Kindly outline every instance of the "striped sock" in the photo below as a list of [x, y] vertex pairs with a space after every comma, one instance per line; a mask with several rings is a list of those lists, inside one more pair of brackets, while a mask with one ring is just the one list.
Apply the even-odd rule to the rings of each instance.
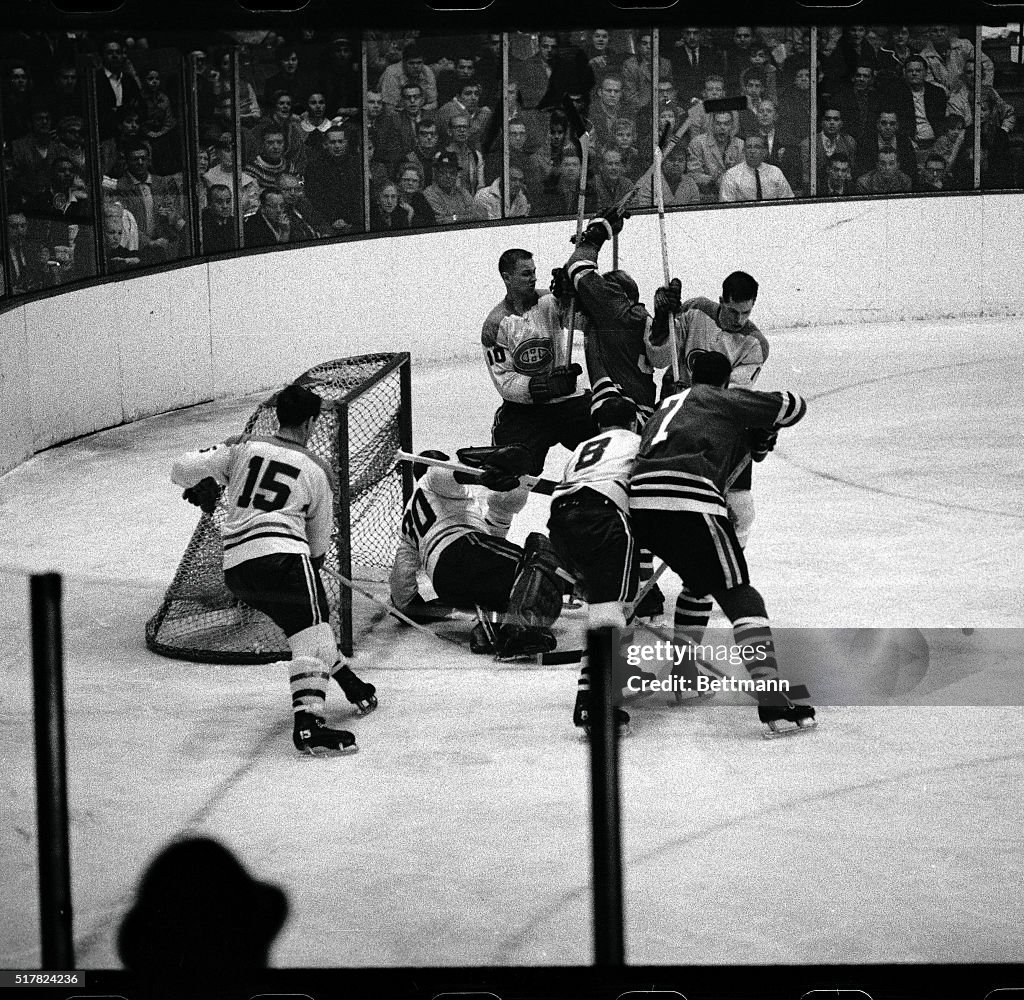
[[701, 644], [712, 610], [712, 602], [709, 598], [695, 595], [684, 588], [677, 597], [674, 616], [674, 639], [677, 644], [688, 642]]
[[752, 616], [737, 618], [733, 623], [733, 630], [735, 641], [742, 651], [745, 665], [752, 679], [778, 678], [778, 669], [772, 633], [767, 617]]
[[311, 657], [298, 657], [289, 662], [290, 676], [290, 687], [294, 712], [308, 712], [319, 717], [324, 718], [326, 695], [330, 674], [321, 660]]

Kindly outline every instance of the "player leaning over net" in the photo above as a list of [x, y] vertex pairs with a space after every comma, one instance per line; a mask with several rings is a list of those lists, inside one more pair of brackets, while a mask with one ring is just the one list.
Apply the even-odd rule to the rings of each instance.
[[[541, 475], [548, 450], [558, 443], [571, 450], [596, 432], [590, 413], [590, 394], [577, 384], [583, 368], [562, 357], [564, 339], [563, 324], [557, 299], [547, 291], [537, 292], [536, 269], [532, 253], [523, 249], [509, 249], [499, 257], [498, 269], [506, 288], [505, 296], [489, 313], [482, 327], [481, 341], [490, 376], [502, 400], [492, 425], [492, 443], [496, 446], [521, 444], [531, 456], [525, 473]], [[506, 538], [514, 516], [524, 508], [530, 492], [526, 485], [504, 492], [490, 494], [484, 519], [491, 534]]]
[[222, 528], [225, 584], [242, 602], [268, 615], [285, 633], [292, 653], [289, 669], [294, 718], [293, 743], [301, 753], [316, 756], [334, 756], [357, 751], [354, 735], [348, 731], [329, 728], [324, 720], [328, 680], [333, 676], [349, 700], [364, 714], [377, 706], [374, 686], [359, 679], [339, 655], [329, 620], [328, 602], [319, 573], [330, 541], [333, 503], [333, 477], [328, 467], [305, 446], [323, 404], [320, 397], [305, 387], [289, 384], [275, 399], [279, 430], [272, 436], [239, 436], [202, 451], [186, 453], [172, 464], [171, 480], [185, 489], [185, 498], [211, 514], [223, 487], [226, 512]]
[[[630, 512], [636, 540], [650, 547], [681, 579], [690, 593], [715, 600], [731, 622], [736, 643], [745, 653], [746, 668], [754, 681], [779, 679], [772, 634], [763, 598], [749, 582], [747, 564], [726, 507], [725, 490], [732, 474], [748, 453], [748, 437], [751, 427], [773, 431], [796, 424], [806, 413], [806, 402], [794, 393], [728, 388], [732, 365], [729, 358], [713, 350], [694, 355], [690, 371], [692, 386], [665, 397], [645, 427], [630, 482]], [[775, 733], [783, 722], [792, 723], [791, 730], [812, 724], [814, 708], [792, 703], [783, 693], [759, 694], [759, 717]], [[696, 665], [683, 659], [680, 675], [695, 686], [697, 679]], [[676, 634], [676, 645], [687, 648], [686, 637]]]
[[[675, 282], [655, 295], [655, 317], [651, 316], [640, 301], [637, 284], [628, 273], [620, 269], [599, 273], [598, 262], [601, 246], [622, 231], [624, 218], [614, 207], [603, 211], [588, 224], [564, 268], [553, 270], [552, 291], [559, 296], [574, 296], [585, 319], [585, 356], [592, 389], [592, 413], [607, 400], [624, 397], [634, 405], [638, 428], [642, 428], [654, 409], [656, 401], [654, 369], [646, 351], [652, 323], [667, 330], [670, 313], [680, 307], [679, 283]], [[661, 615], [665, 598], [656, 583], [642, 598], [635, 612], [637, 617], [648, 618]], [[645, 583], [654, 571], [650, 552], [640, 552], [640, 580]]]
[[[519, 471], [530, 458], [518, 449], [468, 449], [478, 454], [496, 452], [486, 461], [480, 458], [481, 476], [415, 463], [416, 488], [404, 511], [399, 542], [390, 578], [391, 598], [395, 608], [415, 619], [425, 603], [418, 589], [417, 573], [422, 567], [442, 603], [458, 608], [476, 608], [506, 614], [501, 628], [492, 629], [488, 620], [479, 620], [471, 635], [471, 651], [479, 653], [494, 652], [503, 659], [551, 651], [556, 645], [551, 626], [561, 612], [564, 585], [558, 561], [546, 536], [536, 532], [529, 534], [524, 548], [490, 534], [474, 497], [467, 491], [465, 482], [479, 483], [498, 495], [519, 488], [519, 476], [502, 467], [502, 463]], [[447, 454], [426, 450], [420, 457], [449, 461]], [[503, 456], [514, 456], [506, 463]]]

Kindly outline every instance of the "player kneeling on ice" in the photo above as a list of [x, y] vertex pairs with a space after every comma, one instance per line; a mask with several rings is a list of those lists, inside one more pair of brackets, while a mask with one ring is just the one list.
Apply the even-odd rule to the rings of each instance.
[[[629, 486], [631, 523], [638, 543], [649, 546], [679, 576], [690, 593], [712, 597], [732, 622], [735, 641], [741, 647], [750, 677], [756, 681], [771, 681], [781, 689], [771, 630], [762, 596], [750, 584], [743, 551], [727, 512], [725, 488], [737, 467], [748, 459], [752, 427], [772, 431], [795, 424], [806, 412], [805, 400], [790, 392], [761, 392], [728, 386], [732, 366], [728, 357], [715, 351], [697, 353], [691, 364], [692, 387], [667, 395], [645, 426]], [[758, 693], [759, 717], [775, 735], [783, 722], [793, 723], [788, 732], [813, 725], [814, 708], [792, 703], [781, 690]], [[685, 683], [697, 686], [697, 667], [692, 661], [682, 660], [679, 675]], [[676, 644], [685, 649], [689, 643], [677, 620]]]
[[280, 391], [275, 402], [280, 430], [272, 437], [238, 435], [214, 447], [185, 454], [172, 464], [171, 480], [186, 489], [182, 496], [210, 515], [222, 503], [225, 584], [238, 599], [270, 617], [285, 633], [291, 650], [290, 679], [294, 717], [293, 743], [302, 754], [333, 757], [358, 750], [352, 732], [328, 728], [324, 720], [328, 680], [333, 676], [349, 701], [365, 714], [377, 706], [374, 686], [359, 679], [340, 656], [329, 620], [328, 600], [319, 574], [330, 542], [333, 504], [333, 474], [320, 458], [305, 447], [321, 409], [321, 398], [305, 387], [293, 384]]
[[[577, 447], [567, 464], [561, 481], [554, 490], [548, 527], [552, 545], [572, 575], [588, 606], [588, 628], [626, 627], [625, 602], [632, 602], [637, 595], [639, 562], [630, 525], [628, 506], [628, 481], [641, 439], [635, 431], [637, 410], [631, 401], [619, 395], [611, 395], [592, 413], [601, 432]], [[576, 726], [589, 727], [589, 666], [582, 667], [573, 719]], [[620, 709], [615, 709], [618, 725], [628, 725], [629, 715]]]
[[[547, 652], [556, 648], [551, 626], [560, 613], [564, 583], [561, 568], [546, 536], [533, 532], [527, 539], [525, 548], [489, 534], [482, 512], [464, 484], [479, 484], [494, 492], [516, 490], [529, 456], [514, 446], [507, 448], [463, 449], [459, 458], [480, 468], [480, 472], [461, 472], [435, 465], [413, 464], [416, 488], [403, 514], [400, 540], [389, 580], [393, 606], [415, 620], [428, 610], [418, 590], [417, 573], [423, 567], [441, 603], [459, 608], [478, 608], [505, 613], [504, 624], [496, 630], [484, 619], [474, 627], [470, 640], [473, 652], [494, 653], [503, 658]], [[448, 462], [448, 456], [438, 451], [425, 451], [421, 457]]]

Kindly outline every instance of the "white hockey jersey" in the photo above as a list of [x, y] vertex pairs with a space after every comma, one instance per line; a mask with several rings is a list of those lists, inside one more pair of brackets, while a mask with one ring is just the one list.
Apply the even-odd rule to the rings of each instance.
[[[526, 404], [533, 403], [529, 388], [530, 380], [537, 375], [548, 373], [555, 367], [557, 345], [566, 340], [557, 301], [552, 294], [544, 294], [522, 315], [513, 312], [506, 298], [491, 310], [483, 324], [481, 341], [489, 371], [496, 388], [504, 400]], [[584, 391], [581, 377], [573, 395], [581, 395]], [[558, 397], [541, 405], [571, 397]]]
[[227, 439], [224, 443], [199, 451], [186, 453], [172, 464], [171, 481], [184, 488], [190, 488], [208, 476], [225, 485], [226, 514], [221, 530], [224, 546], [224, 568], [229, 569], [248, 560], [279, 553], [294, 553], [318, 557], [327, 551], [333, 522], [333, 476], [324, 462], [301, 444], [278, 437], [239, 436]]
[[641, 440], [640, 435], [624, 429], [609, 429], [589, 439], [576, 448], [566, 465], [561, 481], [554, 489], [553, 500], [570, 494], [586, 487], [604, 495], [614, 502], [624, 513], [628, 513], [628, 483]]
[[422, 566], [432, 579], [441, 553], [456, 539], [472, 532], [487, 533], [487, 528], [476, 501], [463, 485], [456, 482], [450, 470], [431, 466], [416, 484], [416, 488], [403, 513], [400, 538], [390, 578], [391, 600], [396, 607], [406, 607], [418, 593], [417, 574]]

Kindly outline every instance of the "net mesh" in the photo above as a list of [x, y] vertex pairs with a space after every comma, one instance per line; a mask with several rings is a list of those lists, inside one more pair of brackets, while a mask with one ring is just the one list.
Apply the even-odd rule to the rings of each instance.
[[[402, 430], [408, 406], [402, 375], [410, 360], [405, 354], [376, 354], [324, 362], [295, 380], [321, 395], [325, 403], [306, 447], [323, 460], [348, 487], [336, 497], [334, 526], [322, 576], [328, 597], [336, 640], [342, 650], [351, 648], [351, 617], [342, 610], [348, 596], [330, 569], [363, 580], [385, 580], [394, 557], [404, 499], [401, 467], [396, 464], [396, 451], [403, 447]], [[239, 601], [224, 585], [221, 528], [225, 514], [223, 498], [212, 515], [202, 515], [159, 609], [146, 624], [146, 642], [151, 650], [175, 658], [218, 663], [263, 663], [291, 657], [285, 636], [269, 617]], [[259, 435], [276, 433], [275, 394], [259, 405], [246, 424], [243, 433]]]

